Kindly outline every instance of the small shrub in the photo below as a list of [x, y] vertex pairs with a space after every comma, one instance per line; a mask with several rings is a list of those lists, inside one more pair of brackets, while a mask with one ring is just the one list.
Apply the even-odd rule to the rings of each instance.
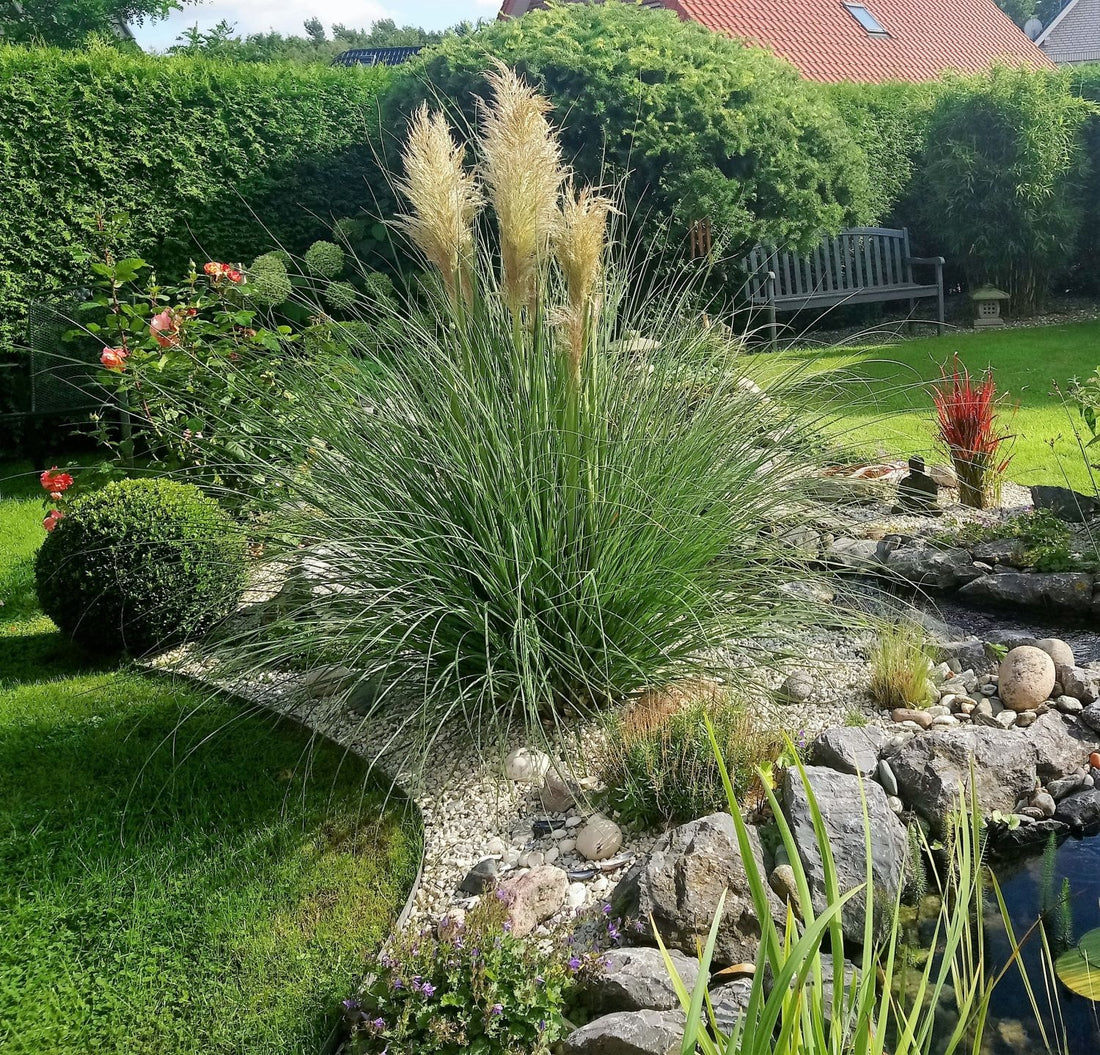
[[247, 299], [259, 307], [270, 310], [287, 301], [292, 295], [293, 287], [282, 254], [271, 252], [258, 256], [247, 270], [248, 281], [244, 289]]
[[1076, 570], [1093, 570], [1096, 561], [1081, 560], [1073, 551], [1073, 539], [1069, 526], [1049, 510], [1036, 509], [1029, 512], [1018, 514], [994, 525], [986, 525], [973, 522], [963, 525], [957, 531], [941, 533], [934, 537], [938, 544], [971, 546], [1000, 539], [1019, 539], [1023, 545], [1023, 559], [1026, 565], [1045, 572]]
[[327, 304], [332, 310], [342, 313], [350, 313], [355, 310], [359, 296], [359, 294], [354, 285], [345, 281], [333, 281], [325, 289], [323, 295]]
[[709, 718], [723, 752], [736, 793], [744, 800], [757, 801], [762, 790], [755, 770], [767, 766], [777, 758], [784, 747], [781, 734], [763, 728], [747, 707], [716, 687], [699, 686], [685, 691], [674, 689], [646, 693], [610, 723], [608, 753], [604, 775], [611, 807], [619, 811], [628, 823], [647, 827], [660, 821], [681, 822], [724, 809], [725, 792], [706, 726]]
[[965, 367], [956, 358], [951, 379], [941, 369], [942, 381], [934, 390], [933, 400], [937, 416], [937, 439], [946, 449], [952, 461], [958, 481], [960, 503], [980, 510], [995, 505], [999, 496], [1000, 484], [1011, 458], [1000, 452], [1011, 437], [1000, 426], [998, 400], [992, 370], [987, 370], [980, 383], [974, 383]]
[[884, 709], [929, 706], [934, 694], [934, 687], [930, 679], [932, 663], [928, 654], [925, 636], [920, 627], [908, 621], [899, 621], [882, 628], [870, 654], [871, 678], [869, 691], [874, 702]]
[[320, 240], [313, 243], [306, 252], [304, 256], [304, 263], [308, 272], [320, 278], [329, 279], [336, 279], [344, 269], [346, 259], [344, 251], [338, 246], [331, 242]]
[[193, 486], [157, 479], [114, 482], [73, 502], [63, 520], [50, 532], [36, 559], [36, 582], [41, 609], [72, 639], [89, 650], [141, 654], [201, 632], [230, 611], [240, 595], [245, 579], [245, 537], [222, 509]]
[[567, 1030], [563, 1012], [574, 987], [587, 971], [598, 969], [599, 956], [563, 950], [543, 951], [537, 939], [513, 936], [506, 922], [508, 907], [499, 897], [488, 895], [467, 916], [465, 922], [443, 920], [437, 929], [409, 930], [398, 936], [381, 959], [381, 970], [361, 1000], [345, 1000], [346, 1017], [352, 1027], [351, 1051], [359, 1055], [398, 1051], [461, 1055], [471, 1051], [507, 1055], [544, 1055]]

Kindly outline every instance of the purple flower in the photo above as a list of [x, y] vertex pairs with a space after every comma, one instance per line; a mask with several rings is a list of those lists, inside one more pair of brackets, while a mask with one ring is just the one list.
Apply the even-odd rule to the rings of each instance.
[[490, 1013], [492, 1016], [499, 1017], [503, 1015], [503, 1007], [500, 1003], [495, 1003], [490, 1009]]
[[426, 982], [421, 987], [421, 992], [425, 997], [429, 998], [436, 992], [436, 987], [431, 984]]
[[574, 955], [569, 959], [568, 964], [569, 969], [574, 972], [578, 971], [580, 969], [582, 962], [578, 956]]
[[617, 941], [620, 937], [620, 932], [617, 927], [615, 921], [610, 921], [608, 924], [607, 931], [609, 936], [613, 941]]
[[610, 903], [605, 903], [602, 907], [602, 911], [604, 915], [608, 915], [612, 912], [612, 907]]
[[511, 920], [506, 920], [503, 925], [503, 929], [505, 933], [512, 933], [513, 925]]
[[382, 1032], [386, 1027], [386, 1023], [382, 1017], [377, 1017], [369, 1022], [368, 1024], [371, 1029], [376, 1032]]
[[345, 1011], [350, 1013], [359, 1009], [359, 1001], [353, 998], [349, 998], [342, 1001], [342, 1005]]
[[545, 985], [545, 979], [541, 976], [536, 976], [535, 979], [536, 984], [540, 986]]

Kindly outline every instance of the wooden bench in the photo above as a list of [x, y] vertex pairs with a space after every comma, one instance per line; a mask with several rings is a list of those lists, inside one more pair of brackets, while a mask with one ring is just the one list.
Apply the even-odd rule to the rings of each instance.
[[[748, 272], [747, 292], [752, 305], [766, 310], [771, 344], [777, 341], [776, 313], [829, 307], [845, 304], [908, 300], [911, 314], [918, 298], [936, 296], [938, 333], [942, 334], [944, 326], [943, 273], [944, 257], [917, 258], [910, 255], [908, 230], [864, 227], [848, 229], [823, 243], [805, 257], [760, 246], [754, 248], [744, 262]], [[927, 265], [935, 268], [935, 282], [917, 283], [913, 275], [913, 265]]]

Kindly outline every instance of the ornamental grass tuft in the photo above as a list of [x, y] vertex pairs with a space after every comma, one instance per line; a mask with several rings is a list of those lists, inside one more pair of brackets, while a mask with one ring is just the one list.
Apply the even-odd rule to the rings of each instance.
[[746, 379], [733, 344], [716, 340], [688, 309], [691, 288], [650, 288], [618, 263], [611, 195], [572, 185], [543, 101], [506, 69], [489, 73], [496, 97], [471, 148], [481, 167], [465, 167], [466, 149], [440, 116], [423, 108], [412, 118], [401, 185], [410, 213], [396, 220], [431, 271], [393, 312], [401, 348], [382, 366], [365, 355], [289, 359], [278, 383], [287, 396], [276, 411], [242, 384], [236, 406], [249, 406], [249, 435], [263, 438], [272, 457], [265, 464], [211, 467], [225, 478], [263, 479], [254, 530], [274, 568], [294, 568], [278, 619], [253, 629], [225, 629], [211, 649], [228, 677], [338, 663], [355, 672], [349, 689], [376, 749], [386, 748], [375, 720], [402, 700], [408, 726], [426, 741], [459, 726], [481, 741], [499, 744], [518, 722], [537, 736], [551, 736], [577, 714], [593, 715], [645, 688], [747, 666], [745, 641], [766, 629], [772, 642], [818, 618], [809, 591], [789, 587], [809, 575], [767, 530], [801, 495], [818, 426], [783, 400], [784, 379], [773, 379], [766, 394]]

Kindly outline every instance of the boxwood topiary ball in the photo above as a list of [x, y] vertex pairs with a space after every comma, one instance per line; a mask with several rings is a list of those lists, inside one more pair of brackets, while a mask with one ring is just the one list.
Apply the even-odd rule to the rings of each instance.
[[313, 243], [306, 252], [304, 256], [304, 262], [308, 271], [312, 274], [322, 278], [331, 279], [338, 277], [345, 267], [345, 255], [342, 249], [331, 242], [320, 240]]
[[38, 596], [42, 609], [74, 642], [94, 651], [146, 653], [200, 633], [230, 612], [237, 603], [245, 582], [246, 540], [243, 533], [217, 503], [192, 486], [162, 479], [139, 479], [113, 483], [74, 501], [66, 516], [47, 537], [38, 554], [35, 567]]

